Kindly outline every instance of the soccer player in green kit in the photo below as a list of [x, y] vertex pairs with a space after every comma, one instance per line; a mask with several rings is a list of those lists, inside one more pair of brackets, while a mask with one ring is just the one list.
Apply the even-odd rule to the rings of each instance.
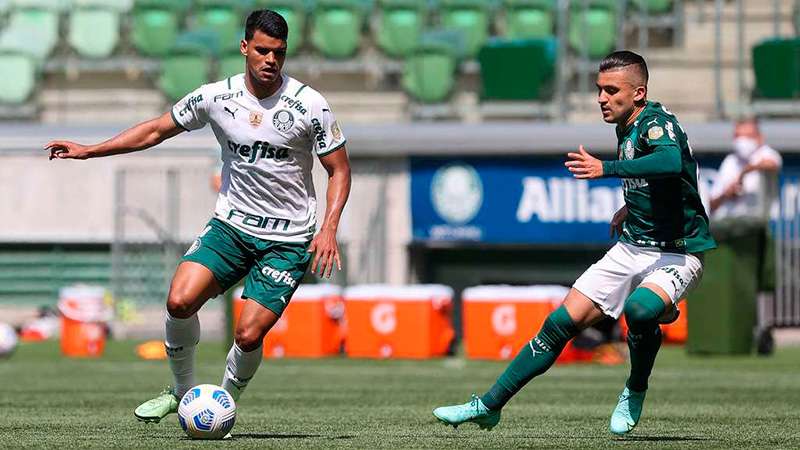
[[659, 103], [647, 100], [648, 71], [644, 59], [633, 52], [619, 51], [609, 55], [601, 62], [597, 79], [598, 101], [605, 122], [616, 124], [618, 160], [602, 161], [592, 156], [581, 145], [577, 153], [569, 153], [566, 167], [578, 179], [617, 177], [623, 180], [625, 205], [613, 216], [610, 232], [619, 234], [619, 240], [602, 259], [590, 267], [575, 283], [561, 306], [548, 316], [537, 335], [523, 347], [494, 385], [482, 397], [474, 396], [469, 403], [437, 408], [432, 412], [438, 420], [455, 427], [465, 422], [472, 422], [490, 430], [499, 422], [503, 406], [529, 381], [549, 369], [567, 343], [583, 329], [608, 316], [616, 319], [624, 312], [629, 328], [627, 339], [631, 362], [630, 374], [611, 417], [609, 429], [614, 434], [623, 435], [631, 431], [640, 419], [650, 374], [661, 343], [660, 323], [667, 323], [677, 318], [676, 303], [699, 283], [703, 270], [703, 252], [715, 248], [716, 244], [709, 232], [709, 222], [698, 192], [697, 176], [698, 168], [686, 135], [674, 115]]

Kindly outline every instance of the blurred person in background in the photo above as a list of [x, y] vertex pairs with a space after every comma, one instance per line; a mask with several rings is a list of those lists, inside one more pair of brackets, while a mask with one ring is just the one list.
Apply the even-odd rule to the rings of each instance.
[[[710, 209], [715, 225], [711, 230], [720, 242], [739, 239], [746, 235], [755, 235], [757, 240], [755, 257], [757, 266], [755, 269], [758, 305], [763, 307], [775, 291], [775, 278], [774, 243], [771, 237], [769, 224], [772, 207], [778, 198], [779, 185], [778, 180], [783, 161], [780, 153], [767, 145], [756, 118], [747, 118], [736, 122], [734, 129], [733, 151], [725, 157], [714, 180], [711, 191]], [[758, 306], [758, 353], [771, 353], [772, 347], [771, 333], [762, 316], [763, 308]]]

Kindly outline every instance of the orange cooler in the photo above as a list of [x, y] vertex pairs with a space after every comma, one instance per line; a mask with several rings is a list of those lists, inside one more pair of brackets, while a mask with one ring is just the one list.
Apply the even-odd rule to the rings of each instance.
[[454, 335], [451, 319], [453, 290], [447, 286], [432, 285], [393, 286], [385, 285], [363, 285], [346, 289], [345, 297], [347, 333], [345, 349], [349, 357], [378, 358], [407, 358], [422, 359], [446, 355]]
[[463, 336], [467, 358], [504, 360], [514, 357], [521, 347], [527, 343], [537, 332], [550, 312], [561, 303], [569, 291], [567, 287], [546, 285], [538, 286], [497, 286], [478, 286], [465, 289], [462, 294], [463, 322]]
[[[344, 308], [340, 288], [334, 285], [322, 284], [320, 285], [301, 285], [296, 291], [283, 315], [267, 335], [264, 340], [263, 353], [265, 357], [299, 357], [312, 358], [329, 356], [338, 354], [342, 340], [341, 320]], [[245, 302], [242, 298], [243, 289], [239, 288], [235, 293], [233, 307], [234, 325], [237, 322]]]
[[78, 285], [60, 288], [58, 307], [61, 314], [61, 349], [63, 355], [71, 357], [98, 357], [103, 355], [106, 339], [106, 322], [111, 319], [113, 311], [106, 302], [106, 291], [103, 287]]

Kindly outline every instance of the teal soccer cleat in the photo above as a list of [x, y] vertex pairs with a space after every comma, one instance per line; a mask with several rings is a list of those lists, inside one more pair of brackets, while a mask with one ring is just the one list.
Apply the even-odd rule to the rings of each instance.
[[458, 405], [440, 407], [433, 410], [433, 415], [441, 422], [456, 428], [463, 423], [468, 422], [476, 423], [482, 429], [490, 430], [496, 426], [499, 422], [501, 417], [501, 411], [492, 411], [487, 408], [477, 396], [473, 394], [470, 402]]
[[143, 403], [135, 409], [134, 414], [137, 420], [149, 423], [157, 423], [169, 414], [177, 412], [179, 400], [171, 389], [167, 388], [156, 397]]
[[642, 392], [631, 391], [626, 386], [620, 395], [618, 403], [613, 412], [611, 417], [609, 429], [612, 433], [621, 436], [630, 432], [637, 424], [640, 418], [646, 393], [646, 391]]

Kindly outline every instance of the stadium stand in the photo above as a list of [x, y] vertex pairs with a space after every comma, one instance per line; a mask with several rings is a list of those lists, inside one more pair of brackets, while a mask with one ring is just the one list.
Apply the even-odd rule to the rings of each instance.
[[509, 38], [516, 39], [553, 37], [555, 33], [556, 9], [556, 0], [505, 0], [504, 7], [505, 12], [503, 21], [504, 35]]
[[[55, 113], [51, 101], [89, 103], [101, 89], [110, 89], [108, 97], [162, 99], [137, 115], [137, 119], [162, 109], [182, 91], [172, 72], [176, 58], [198, 64], [205, 70], [191, 77], [193, 81], [222, 78], [242, 70], [237, 44], [244, 12], [253, 7], [270, 7], [281, 11], [290, 23], [288, 71], [336, 97], [350, 98], [355, 91], [379, 103], [384, 96], [387, 108], [398, 106], [391, 116], [407, 119], [439, 117], [435, 114], [416, 114], [416, 104], [427, 107], [450, 106], [447, 117], [461, 119], [488, 117], [477, 112], [489, 99], [480, 97], [481, 77], [479, 53], [493, 36], [514, 39], [547, 38], [566, 43], [563, 49], [558, 45], [555, 64], [563, 84], [554, 87], [553, 103], [565, 103], [571, 117], [582, 117], [580, 107], [591, 105], [591, 79], [597, 60], [616, 47], [647, 48], [656, 67], [660, 64], [670, 71], [680, 70], [670, 60], [713, 71], [713, 36], [710, 32], [712, 2], [671, 0], [274, 0], [0, 0], [0, 58], [10, 58], [2, 71], [15, 73], [10, 75], [21, 88], [0, 95], [0, 117], [62, 118], [78, 117], [75, 108], [62, 107], [69, 115]], [[767, 4], [746, 3], [744, 13], [749, 28], [745, 44], [749, 47], [766, 38]], [[175, 45], [186, 33], [217, 33], [217, 44], [203, 56]], [[680, 96], [690, 103], [704, 101], [704, 115], [721, 106], [713, 103], [713, 93]], [[724, 42], [722, 78], [731, 77], [736, 53]], [[439, 33], [461, 34], [449, 44], [422, 42], [423, 36]], [[788, 24], [798, 18], [794, 1], [781, 0]], [[688, 23], [699, 36], [693, 40], [694, 53], [684, 46], [683, 36]], [[730, 21], [736, 5], [725, 3], [722, 20]], [[439, 61], [429, 70], [421, 61]], [[99, 104], [96, 112], [84, 117], [101, 117]], [[720, 88], [729, 96], [731, 83]], [[76, 96], [60, 94], [74, 88]], [[700, 19], [687, 23], [686, 14]], [[369, 117], [353, 110], [354, 117]], [[34, 62], [33, 70], [25, 55]]]

